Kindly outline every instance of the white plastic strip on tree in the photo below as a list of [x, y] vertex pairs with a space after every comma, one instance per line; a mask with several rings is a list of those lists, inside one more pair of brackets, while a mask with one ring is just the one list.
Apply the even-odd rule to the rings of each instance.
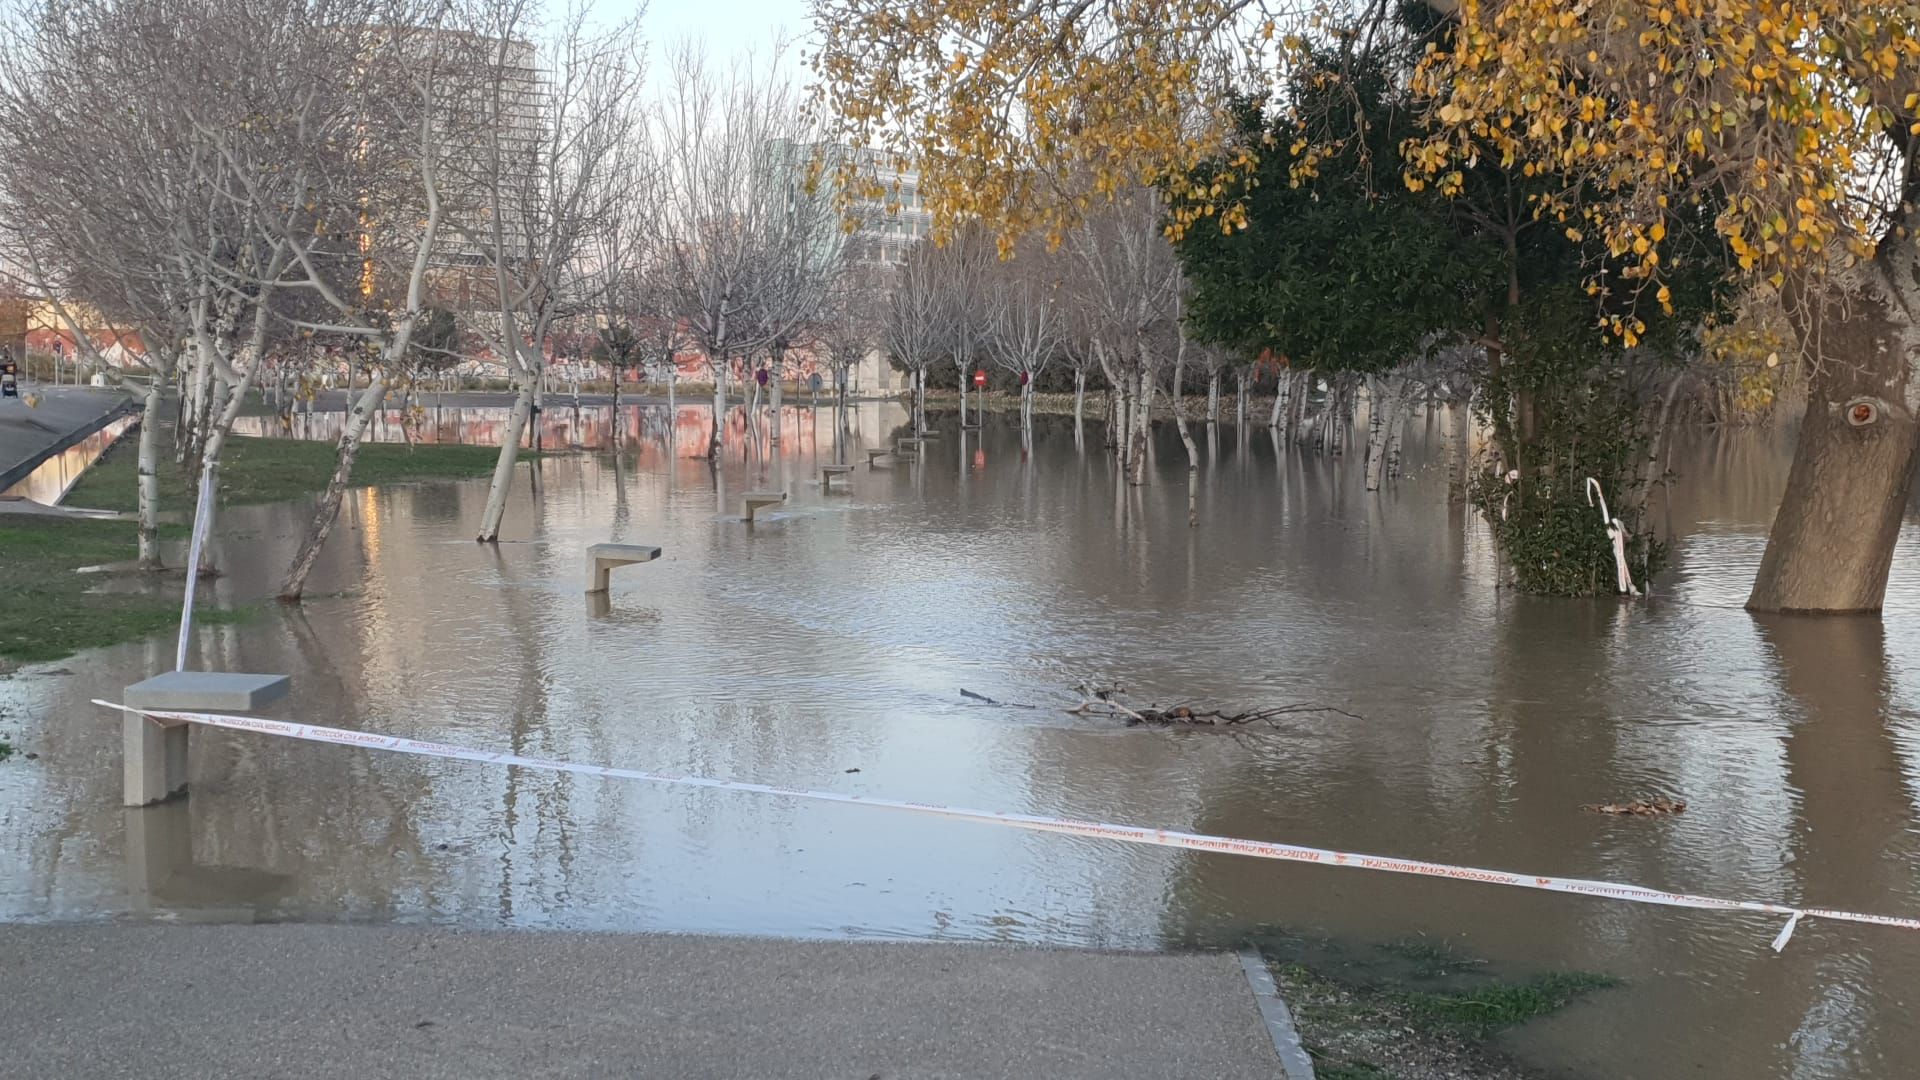
[[1627, 564], [1625, 548], [1625, 525], [1618, 519], [1610, 515], [1601, 486], [1595, 478], [1589, 476], [1586, 480], [1586, 494], [1589, 505], [1593, 506], [1597, 497], [1602, 522], [1611, 542], [1616, 565], [1617, 593], [1636, 597], [1640, 595], [1631, 578]]
[[1920, 931], [1920, 919], [1791, 906], [1769, 902], [1728, 900], [1624, 884], [1468, 867], [1178, 831], [1006, 812], [976, 810], [858, 795], [542, 759], [385, 735], [259, 718], [205, 713], [131, 709], [118, 703], [95, 699], [94, 704], [170, 724], [187, 723], [430, 757], [694, 787], [881, 808], [1025, 829], [1259, 858], [1441, 878], [1674, 907], [1761, 913], [1788, 917], [1784, 928], [1771, 942], [1775, 952], [1783, 950], [1801, 919], [1806, 916]]
[[191, 634], [194, 603], [201, 555], [209, 529], [213, 496], [213, 471], [209, 468], [202, 471], [186, 569], [187, 573], [176, 653], [176, 671], [184, 670]]

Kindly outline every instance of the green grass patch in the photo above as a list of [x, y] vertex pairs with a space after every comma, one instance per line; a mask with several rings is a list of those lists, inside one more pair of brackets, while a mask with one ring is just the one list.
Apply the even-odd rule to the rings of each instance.
[[1400, 994], [1411, 1016], [1420, 1021], [1482, 1038], [1498, 1031], [1560, 1010], [1585, 994], [1617, 985], [1617, 981], [1607, 976], [1578, 972], [1542, 974], [1519, 982], [1501, 982], [1457, 992], [1412, 991]]
[[4, 738], [0, 738], [0, 761], [5, 761], [13, 755], [14, 749], [11, 743]]
[[[221, 506], [274, 502], [309, 497], [323, 490], [336, 464], [333, 442], [234, 436], [228, 440], [220, 468]], [[365, 443], [358, 452], [351, 481], [355, 487], [445, 479], [465, 479], [490, 475], [498, 456], [498, 448], [440, 444], [409, 447], [403, 444]], [[132, 439], [118, 443], [80, 478], [64, 501], [69, 506], [132, 512], [137, 506], [137, 447]], [[193, 506], [195, 479], [166, 459], [159, 467], [160, 501], [163, 510], [190, 512]]]
[[1487, 1080], [1534, 1080], [1544, 1074], [1507, 1056], [1496, 1037], [1503, 1031], [1561, 1010], [1591, 992], [1619, 985], [1614, 977], [1580, 972], [1534, 973], [1505, 978], [1488, 970], [1488, 964], [1445, 939], [1414, 937], [1374, 943], [1280, 934], [1260, 945], [1322, 1080], [1428, 1080], [1435, 1077], [1473, 1076]]
[[[131, 640], [177, 628], [182, 580], [178, 575], [153, 578], [153, 588], [131, 592], [94, 593], [87, 591], [108, 581], [108, 574], [76, 574], [80, 567], [132, 560], [138, 554], [135, 527], [131, 522], [79, 520], [11, 515], [0, 516], [0, 598], [0, 662], [27, 663], [55, 660], [81, 650]], [[250, 616], [250, 611], [206, 608], [196, 612], [196, 620], [208, 624], [238, 621]]]
[[[135, 523], [6, 515], [0, 521], [0, 663], [15, 664], [56, 660], [82, 650], [174, 631], [177, 626], [183, 579], [176, 573], [148, 578], [148, 587], [97, 593], [89, 591], [110, 581], [109, 574], [76, 574], [80, 567], [133, 561], [138, 555]], [[308, 498], [322, 491], [336, 464], [332, 442], [233, 437], [228, 441], [221, 469], [221, 505], [228, 506]], [[360, 448], [352, 480], [355, 487], [490, 475], [497, 457], [496, 448], [449, 445], [409, 446], [368, 443]], [[137, 439], [122, 439], [84, 474], [64, 501], [70, 506], [129, 512], [137, 508]], [[194, 480], [166, 459], [159, 469], [161, 510], [188, 516], [193, 511]], [[210, 624], [244, 620], [258, 609], [221, 610], [201, 607], [195, 621]], [[163, 526], [163, 535], [179, 538], [185, 531], [182, 526]]]

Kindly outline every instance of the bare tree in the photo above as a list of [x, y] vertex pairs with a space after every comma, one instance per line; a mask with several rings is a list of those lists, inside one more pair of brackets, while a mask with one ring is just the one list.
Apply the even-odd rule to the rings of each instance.
[[454, 39], [468, 46], [462, 65], [471, 80], [462, 94], [481, 120], [472, 153], [451, 158], [471, 165], [450, 171], [448, 192], [456, 198], [447, 226], [459, 239], [457, 255], [469, 256], [484, 268], [494, 318], [480, 323], [492, 353], [505, 361], [516, 392], [477, 537], [482, 542], [497, 542], [519, 443], [537, 407], [550, 336], [566, 302], [594, 283], [590, 240], [626, 198], [633, 175], [630, 155], [642, 122], [634, 103], [641, 79], [638, 13], [606, 29], [589, 30], [587, 5], [571, 2], [543, 41], [533, 0], [479, 0], [472, 13], [473, 33]]
[[1031, 427], [1033, 394], [1040, 374], [1060, 350], [1066, 331], [1063, 291], [1053, 262], [1042, 250], [1025, 251], [996, 275], [989, 299], [991, 333], [989, 339], [996, 363], [1016, 376], [1020, 387], [1020, 418], [1023, 427]]
[[938, 254], [929, 242], [923, 240], [912, 247], [905, 262], [896, 271], [892, 290], [888, 293], [883, 322], [883, 339], [890, 359], [911, 375], [913, 386], [913, 429], [916, 435], [925, 432], [925, 378], [928, 367], [938, 358], [942, 346], [948, 341], [948, 298], [941, 292], [942, 278], [936, 259]]
[[705, 356], [713, 379], [713, 424], [708, 456], [718, 458], [727, 406], [727, 378], [733, 361], [750, 357], [770, 345], [782, 320], [770, 317], [756, 292], [778, 261], [770, 249], [784, 229], [787, 187], [775, 177], [796, 156], [791, 149], [802, 132], [802, 101], [793, 87], [779, 72], [780, 47], [764, 64], [747, 57], [722, 76], [714, 74], [697, 48], [686, 42], [672, 50], [667, 87], [654, 119], [664, 203], [665, 264], [674, 316]]
[[1081, 299], [1102, 329], [1091, 337], [1092, 350], [1110, 385], [1119, 390], [1117, 433], [1128, 479], [1135, 484], [1144, 483], [1150, 412], [1162, 356], [1154, 347], [1154, 336], [1171, 326], [1178, 294], [1179, 268], [1161, 227], [1163, 215], [1158, 193], [1138, 188], [1123, 192], [1069, 236], [1068, 243], [1082, 270], [1075, 276]]

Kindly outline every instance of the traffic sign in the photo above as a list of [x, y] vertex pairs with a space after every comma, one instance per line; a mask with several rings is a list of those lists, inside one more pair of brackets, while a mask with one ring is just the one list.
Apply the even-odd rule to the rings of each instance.
[[987, 373], [982, 369], [976, 369], [973, 376], [973, 382], [976, 387], [984, 387], [987, 382]]

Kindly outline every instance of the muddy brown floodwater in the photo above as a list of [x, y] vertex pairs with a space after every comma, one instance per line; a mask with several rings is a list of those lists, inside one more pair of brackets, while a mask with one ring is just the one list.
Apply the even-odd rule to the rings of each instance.
[[[1920, 531], [1906, 530], [1884, 619], [1758, 619], [1740, 611], [1791, 452], [1778, 432], [1693, 437], [1675, 452], [1674, 561], [1652, 604], [1532, 599], [1499, 592], [1485, 530], [1447, 502], [1419, 420], [1409, 446], [1415, 474], [1379, 497], [1362, 492], [1359, 463], [1277, 451], [1264, 430], [1204, 439], [1198, 529], [1185, 526], [1185, 463], [1171, 431], [1161, 432], [1152, 486], [1120, 487], [1094, 428], [1041, 418], [1029, 447], [1007, 426], [929, 444], [922, 464], [867, 469], [859, 452], [905, 416], [867, 407], [848, 493], [821, 494], [814, 465], [834, 454], [828, 413], [793, 412], [784, 454], [754, 462], [738, 447], [716, 479], [702, 461], [663, 452], [656, 422], [636, 452], [548, 458], [516, 493], [499, 548], [472, 544], [485, 484], [447, 483], [353, 492], [302, 608], [199, 631], [198, 665], [294, 674], [295, 692], [274, 714], [542, 756], [1016, 811], [1076, 816], [1746, 898], [1907, 915], [1920, 913], [1916, 786], [1920, 781]], [[138, 814], [119, 809], [118, 722], [86, 703], [164, 667], [173, 646], [158, 640], [85, 654], [0, 681], [0, 730], [41, 756], [0, 765], [0, 917], [327, 920], [1009, 941], [1121, 948], [1233, 943], [1272, 930], [1375, 941], [1430, 934], [1512, 973], [1579, 968], [1624, 981], [1507, 1039], [1525, 1060], [1584, 1077], [1898, 1077], [1920, 1063], [1920, 933], [1817, 921], [1804, 923], [1782, 956], [1766, 948], [1780, 921], [1146, 848], [836, 806], [505, 769], [219, 732], [198, 737], [191, 799]], [[1249, 706], [1318, 701], [1364, 716], [1314, 715], [1230, 736], [1116, 728], [1059, 712], [970, 706], [961, 687], [1005, 701], [1068, 704], [1067, 688], [1084, 679], [1124, 681], [1138, 699]], [[267, 594], [301, 527], [300, 507], [231, 510], [215, 542], [222, 602]], [[583, 594], [582, 548], [606, 540], [662, 544], [663, 560], [619, 571], [604, 615]], [[1677, 817], [1623, 820], [1580, 812], [1582, 804], [1654, 796], [1687, 801]], [[792, 502], [750, 528], [737, 519], [739, 491], [786, 487]]]

